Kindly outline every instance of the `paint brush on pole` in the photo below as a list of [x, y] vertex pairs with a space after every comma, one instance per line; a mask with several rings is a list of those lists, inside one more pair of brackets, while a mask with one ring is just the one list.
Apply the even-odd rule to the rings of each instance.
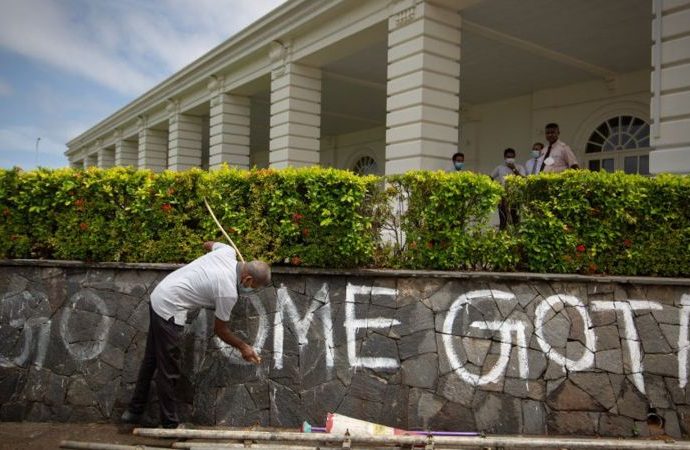
[[244, 263], [245, 261], [242, 255], [239, 250], [235, 244], [229, 236], [215, 215], [213, 211], [206, 198], [207, 197], [203, 197], [204, 202], [206, 207], [214, 221], [224, 236], [235, 250], [241, 262]]

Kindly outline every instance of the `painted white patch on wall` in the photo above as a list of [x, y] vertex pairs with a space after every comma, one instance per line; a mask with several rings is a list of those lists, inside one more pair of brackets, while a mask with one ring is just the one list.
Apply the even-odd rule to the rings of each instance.
[[645, 395], [645, 387], [643, 375], [643, 364], [641, 360], [641, 355], [639, 337], [634, 321], [633, 315], [633, 311], [642, 310], [661, 310], [664, 308], [657, 302], [638, 300], [629, 300], [625, 301], [592, 301], [592, 310], [599, 311], [613, 310], [622, 312], [625, 337], [625, 341], [629, 352], [633, 382], [641, 393]]
[[[0, 301], [0, 318], [3, 326], [7, 326], [20, 330], [20, 336], [21, 348], [16, 356], [0, 354], [0, 367], [10, 367], [23, 366], [32, 363], [39, 368], [43, 365], [48, 347], [50, 336], [51, 322], [50, 318], [42, 315], [39, 311], [43, 308], [39, 306], [50, 302], [44, 293], [33, 293], [25, 290], [20, 293], [4, 295]], [[36, 317], [29, 316], [38, 313]], [[50, 309], [47, 305], [44, 309]]]
[[470, 327], [501, 332], [501, 344], [499, 357], [493, 368], [483, 376], [469, 372], [459, 358], [453, 346], [453, 327], [455, 320], [461, 309], [465, 309], [470, 300], [483, 299], [493, 299], [497, 301], [510, 301], [516, 299], [512, 293], [496, 290], [474, 290], [461, 295], [455, 300], [449, 309], [443, 324], [443, 334], [442, 338], [445, 350], [450, 366], [461, 379], [475, 386], [488, 384], [497, 381], [504, 372], [509, 360], [513, 332], [515, 332], [517, 342], [522, 347], [519, 351], [519, 369], [521, 376], [526, 377], [528, 372], [526, 349], [525, 327], [523, 323], [514, 320], [498, 321], [475, 321], [471, 323]]
[[[249, 299], [250, 303], [254, 308], [257, 314], [259, 321], [256, 334], [252, 346], [256, 352], [260, 355], [260, 350], [264, 347], [268, 334], [268, 316], [265, 308], [261, 301], [255, 294], [250, 294]], [[220, 338], [214, 335], [213, 339], [214, 343], [223, 355], [232, 363], [239, 365], [252, 365], [252, 363], [245, 361], [238, 350], [222, 341]]]
[[[594, 362], [594, 353], [596, 350], [596, 336], [593, 329], [590, 316], [586, 308], [578, 298], [570, 295], [561, 295], [557, 294], [548, 297], [539, 304], [535, 312], [535, 332], [537, 339], [539, 345], [548, 358], [571, 371], [580, 371], [590, 368]], [[549, 311], [556, 313], [563, 309], [566, 305], [575, 307], [576, 311], [580, 314], [583, 324], [585, 340], [585, 348], [581, 357], [577, 360], [570, 359], [559, 353], [545, 340], [543, 327], [545, 319]]]
[[274, 368], [283, 369], [283, 345], [285, 321], [285, 313], [292, 324], [300, 346], [309, 345], [308, 332], [314, 318], [315, 312], [319, 311], [322, 324], [322, 329], [325, 340], [326, 360], [327, 367], [334, 367], [333, 338], [333, 332], [328, 286], [325, 282], [312, 300], [304, 317], [300, 318], [300, 314], [286, 287], [282, 283], [277, 292], [277, 299], [276, 312], [274, 316], [274, 337], [273, 341], [274, 361]]
[[680, 311], [680, 327], [678, 341], [678, 368], [679, 386], [682, 390], [687, 385], [688, 373], [688, 350], [690, 347], [690, 341], [688, 337], [689, 332], [688, 328], [690, 324], [690, 295], [684, 293], [681, 298], [681, 303], [682, 307]]
[[397, 296], [397, 290], [395, 289], [381, 287], [359, 286], [348, 283], [346, 290], [346, 305], [344, 326], [346, 330], [347, 348], [349, 363], [351, 367], [358, 368], [387, 369], [395, 369], [399, 367], [399, 363], [395, 358], [377, 357], [361, 357], [357, 355], [356, 342], [357, 329], [371, 329], [373, 328], [384, 329], [401, 324], [398, 320], [390, 318], [378, 317], [373, 318], [357, 319], [355, 313], [355, 296], [360, 295]]
[[[59, 325], [60, 334], [63, 342], [68, 352], [75, 360], [82, 361], [93, 359], [100, 355], [105, 347], [108, 335], [114, 321], [114, 318], [108, 316], [108, 309], [104, 301], [94, 292], [90, 290], [85, 290], [76, 293], [68, 300], [62, 310], [62, 315]], [[93, 339], [86, 342], [75, 342], [72, 338], [72, 327], [77, 327], [81, 324], [69, 323], [72, 316], [72, 312], [81, 301], [94, 307], [98, 313], [102, 316], [100, 325], [94, 331]]]

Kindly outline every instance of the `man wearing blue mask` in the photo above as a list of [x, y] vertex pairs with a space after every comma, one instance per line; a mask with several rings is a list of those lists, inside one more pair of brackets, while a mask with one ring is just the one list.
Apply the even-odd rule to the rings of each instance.
[[527, 175], [533, 175], [538, 174], [541, 166], [544, 146], [541, 142], [534, 143], [530, 154], [531, 158], [525, 163], [525, 167]]
[[[491, 174], [491, 178], [505, 185], [505, 177], [510, 175], [519, 176], [526, 176], [525, 169], [522, 165], [515, 163], [516, 151], [512, 148], [508, 148], [504, 150], [504, 160], [503, 164], [498, 165]], [[517, 209], [510, 206], [504, 196], [499, 205], [499, 218], [500, 222], [499, 227], [501, 230], [506, 229], [508, 224], [518, 224], [518, 218]]]
[[241, 294], [245, 295], [253, 290], [270, 284], [271, 276], [270, 267], [262, 261], [238, 262], [234, 248], [224, 244], [210, 241], [204, 243], [204, 248], [208, 253], [166, 276], [156, 287], [150, 295], [149, 326], [144, 357], [139, 373], [133, 397], [121, 420], [126, 423], [140, 423], [147, 403], [151, 379], [155, 376], [160, 408], [161, 424], [163, 428], [176, 428], [179, 424], [175, 386], [180, 376], [181, 346], [184, 326], [189, 316], [202, 308], [214, 309], [214, 332], [221, 340], [239, 350], [244, 360], [256, 364], [260, 363], [261, 359], [254, 349], [234, 334], [228, 326], [232, 310]]
[[460, 171], [463, 170], [464, 166], [464, 153], [459, 152], [454, 154], [453, 155], [452, 157], [453, 165], [456, 171]]

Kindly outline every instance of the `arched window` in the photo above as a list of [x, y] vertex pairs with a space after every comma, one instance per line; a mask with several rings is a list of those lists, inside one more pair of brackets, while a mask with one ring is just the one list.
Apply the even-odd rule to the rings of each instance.
[[368, 156], [363, 156], [354, 163], [352, 170], [355, 173], [359, 175], [373, 175], [378, 173], [378, 166], [376, 162], [372, 157]]
[[611, 172], [622, 169], [625, 173], [636, 173], [649, 175], [650, 125], [642, 119], [628, 115], [620, 115], [609, 119], [599, 125], [590, 135], [585, 149], [588, 168], [592, 170], [603, 170]]

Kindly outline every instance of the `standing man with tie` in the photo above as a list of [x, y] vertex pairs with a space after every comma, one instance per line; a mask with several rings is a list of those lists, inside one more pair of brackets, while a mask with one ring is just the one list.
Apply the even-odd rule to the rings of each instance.
[[560, 132], [558, 124], [554, 123], [550, 123], [545, 126], [545, 137], [549, 144], [543, 158], [539, 172], [552, 173], [561, 172], [568, 169], [579, 169], [579, 164], [572, 150], [569, 146], [559, 139]]
[[531, 152], [531, 158], [525, 163], [526, 173], [528, 175], [533, 175], [538, 174], [541, 166], [544, 146], [541, 142], [537, 142], [533, 144]]

